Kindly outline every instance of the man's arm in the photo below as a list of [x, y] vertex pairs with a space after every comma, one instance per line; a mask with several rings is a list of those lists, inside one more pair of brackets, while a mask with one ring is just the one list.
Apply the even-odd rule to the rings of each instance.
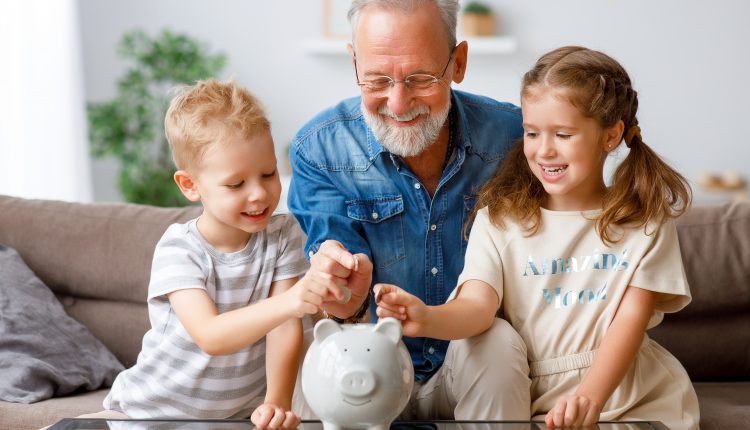
[[342, 319], [346, 319], [359, 313], [366, 304], [366, 300], [370, 292], [373, 266], [366, 254], [351, 254], [338, 242], [330, 240], [323, 243], [318, 252], [310, 258], [311, 269], [319, 273], [324, 273], [330, 275], [330, 281], [341, 287], [349, 288], [351, 292], [351, 297], [347, 303], [340, 303], [336, 301], [326, 301], [320, 307], [327, 313]]
[[345, 195], [330, 179], [328, 175], [313, 165], [301, 155], [294, 144], [290, 149], [290, 162], [292, 166], [293, 175], [288, 195], [288, 206], [307, 236], [306, 251], [310, 259], [311, 266], [322, 272], [330, 275], [332, 282], [350, 289], [351, 297], [349, 301], [343, 304], [332, 301], [325, 302], [321, 308], [329, 314], [344, 319], [352, 316], [361, 308], [368, 295], [372, 279], [372, 266], [369, 247], [362, 231], [359, 221], [351, 219], [346, 212]]

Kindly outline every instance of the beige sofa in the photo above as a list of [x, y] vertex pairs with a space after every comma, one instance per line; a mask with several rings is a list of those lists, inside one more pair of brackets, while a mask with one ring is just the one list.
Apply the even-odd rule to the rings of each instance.
[[[200, 208], [168, 209], [129, 204], [84, 204], [0, 196], [0, 243], [16, 249], [36, 275], [54, 291], [67, 313], [81, 323], [113, 353], [125, 367], [133, 365], [139, 352], [141, 339], [149, 325], [145, 301], [153, 246], [169, 224], [198, 216]], [[750, 429], [750, 266], [750, 202], [720, 206], [695, 207], [677, 222], [685, 266], [694, 299], [688, 308], [668, 318], [650, 334], [680, 359], [693, 379], [700, 398], [702, 429]], [[53, 423], [62, 418], [101, 410], [101, 402], [108, 390], [104, 388], [96, 391], [49, 399], [31, 404], [0, 402], [0, 429], [32, 429]]]

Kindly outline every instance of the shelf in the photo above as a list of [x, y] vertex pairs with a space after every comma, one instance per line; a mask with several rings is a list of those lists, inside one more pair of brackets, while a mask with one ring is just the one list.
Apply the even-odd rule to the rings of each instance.
[[[466, 40], [469, 45], [469, 55], [505, 55], [514, 53], [517, 48], [517, 42], [514, 37], [506, 36], [491, 36], [489, 37], [473, 37], [459, 38], [459, 40]], [[313, 55], [348, 55], [347, 48], [348, 40], [344, 39], [320, 38], [307, 39], [302, 42], [301, 48], [305, 53]]]
[[514, 37], [506, 36], [490, 36], [486, 37], [467, 37], [462, 40], [467, 40], [469, 47], [469, 55], [505, 55], [514, 53], [517, 48], [517, 42]]
[[347, 44], [350, 42], [346, 39], [320, 38], [310, 39], [303, 40], [301, 47], [303, 52], [314, 55], [348, 55]]

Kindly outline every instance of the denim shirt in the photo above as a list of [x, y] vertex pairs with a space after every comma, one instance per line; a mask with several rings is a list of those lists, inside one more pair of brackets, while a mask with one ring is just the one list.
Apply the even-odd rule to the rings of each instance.
[[[421, 298], [428, 305], [443, 304], [453, 289], [463, 267], [466, 244], [463, 227], [475, 204], [478, 190], [492, 175], [505, 155], [522, 133], [520, 109], [513, 105], [452, 89], [451, 126], [453, 154], [432, 197], [402, 160], [382, 147], [364, 121], [360, 97], [348, 99], [320, 113], [304, 126], [291, 142], [290, 156], [293, 172], [288, 198], [288, 206], [308, 236], [305, 250], [308, 256], [314, 254], [326, 239], [339, 240], [351, 253], [367, 253], [374, 265], [372, 282], [394, 284]], [[405, 337], [404, 341], [412, 357], [417, 381], [429, 378], [443, 363], [449, 342], [434, 339]], [[376, 319], [373, 302], [371, 315]]]

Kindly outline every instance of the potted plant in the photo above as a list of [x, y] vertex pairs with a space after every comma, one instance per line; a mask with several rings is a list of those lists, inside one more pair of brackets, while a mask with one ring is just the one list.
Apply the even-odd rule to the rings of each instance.
[[494, 34], [495, 28], [495, 20], [494, 15], [490, 7], [483, 3], [478, 1], [471, 1], [464, 6], [462, 16], [462, 26], [464, 35], [469, 36], [488, 36]]
[[163, 130], [163, 122], [170, 98], [170, 90], [179, 84], [191, 84], [198, 80], [213, 77], [224, 67], [226, 60], [223, 54], [210, 54], [198, 41], [184, 34], [176, 34], [166, 30], [153, 39], [140, 30], [125, 33], [118, 46], [118, 53], [120, 57], [130, 60], [131, 64], [117, 83], [117, 93], [112, 100], [101, 103], [89, 103], [87, 107], [90, 140], [94, 157], [114, 156], [120, 163], [118, 182], [119, 189], [126, 201], [161, 206], [183, 206], [189, 203], [175, 185], [172, 178], [175, 168]]

